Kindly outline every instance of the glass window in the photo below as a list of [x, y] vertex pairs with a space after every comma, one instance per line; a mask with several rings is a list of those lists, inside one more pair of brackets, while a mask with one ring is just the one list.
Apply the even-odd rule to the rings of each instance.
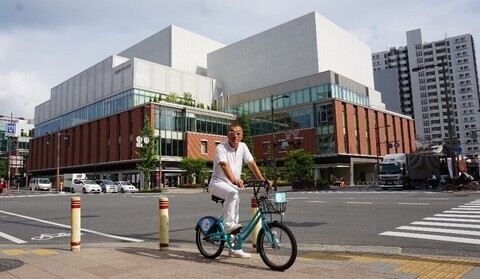
[[208, 142], [206, 140], [202, 140], [201, 143], [201, 153], [203, 154], [207, 154], [208, 152], [207, 146]]

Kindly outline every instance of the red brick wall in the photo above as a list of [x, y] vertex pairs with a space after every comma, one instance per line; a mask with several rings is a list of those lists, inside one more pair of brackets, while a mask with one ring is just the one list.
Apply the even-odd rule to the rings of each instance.
[[[223, 142], [227, 140], [227, 136], [221, 136], [211, 135], [199, 133], [186, 133], [186, 140], [187, 144], [186, 153], [187, 157], [192, 158], [202, 158], [208, 161], [214, 161], [215, 145], [215, 141]], [[206, 139], [207, 143], [207, 153], [205, 154], [201, 153], [201, 141]]]

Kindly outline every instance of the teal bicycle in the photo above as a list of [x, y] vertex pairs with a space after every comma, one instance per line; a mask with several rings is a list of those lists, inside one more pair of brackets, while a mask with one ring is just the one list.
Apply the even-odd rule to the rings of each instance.
[[[234, 250], [241, 249], [243, 243], [254, 230], [259, 221], [261, 226], [256, 239], [256, 251], [267, 266], [276, 271], [283, 271], [291, 267], [295, 262], [297, 255], [297, 243], [293, 234], [289, 228], [282, 223], [283, 213], [286, 209], [286, 204], [285, 193], [278, 193], [270, 194], [272, 190], [267, 181], [259, 181], [255, 180], [248, 182], [246, 187], [252, 187], [254, 191], [254, 197], [258, 205], [258, 209], [252, 217], [248, 224], [241, 230], [228, 234], [224, 233], [223, 215], [219, 218], [211, 216], [206, 216], [200, 219], [196, 225], [196, 244], [201, 254], [206, 258], [215, 259], [223, 252], [225, 245]], [[212, 200], [223, 205], [224, 200], [212, 195]], [[279, 218], [274, 218], [274, 216], [279, 216]]]

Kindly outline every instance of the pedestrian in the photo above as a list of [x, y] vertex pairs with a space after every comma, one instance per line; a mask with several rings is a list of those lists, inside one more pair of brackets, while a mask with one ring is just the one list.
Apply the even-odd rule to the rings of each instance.
[[0, 193], [4, 192], [3, 191], [4, 186], [3, 185], [3, 181], [0, 181]]
[[342, 189], [344, 188], [345, 184], [345, 182], [344, 177], [341, 177], [340, 181], [340, 185]]
[[209, 192], [209, 182], [208, 178], [205, 178], [204, 181], [204, 192]]
[[[264, 180], [263, 176], [258, 167], [247, 145], [241, 141], [243, 137], [243, 129], [240, 124], [234, 123], [229, 126], [227, 137], [228, 140], [217, 145], [215, 149], [213, 172], [209, 186], [212, 194], [225, 200], [223, 207], [223, 214], [226, 234], [238, 233], [242, 226], [238, 223], [239, 219], [239, 189], [244, 188], [244, 182], [241, 178], [242, 163], [247, 163], [254, 175], [259, 180]], [[237, 250], [229, 249], [229, 257], [251, 258], [250, 254], [246, 253], [241, 249]], [[271, 181], [268, 181], [271, 187]]]

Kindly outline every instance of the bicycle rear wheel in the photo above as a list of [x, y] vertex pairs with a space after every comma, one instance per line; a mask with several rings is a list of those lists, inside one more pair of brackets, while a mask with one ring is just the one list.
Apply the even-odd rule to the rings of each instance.
[[261, 257], [265, 264], [272, 269], [278, 271], [283, 271], [291, 267], [295, 261], [297, 256], [297, 243], [295, 237], [288, 227], [279, 223], [270, 223], [267, 230], [260, 230], [257, 240], [257, 246]]
[[219, 236], [211, 237], [209, 236], [210, 234], [220, 232], [220, 228], [217, 223], [210, 229], [209, 234], [205, 235], [201, 228], [197, 227], [196, 232], [196, 241], [197, 247], [202, 255], [207, 258], [214, 259], [218, 257], [222, 253], [224, 246], [225, 241], [221, 240]]

